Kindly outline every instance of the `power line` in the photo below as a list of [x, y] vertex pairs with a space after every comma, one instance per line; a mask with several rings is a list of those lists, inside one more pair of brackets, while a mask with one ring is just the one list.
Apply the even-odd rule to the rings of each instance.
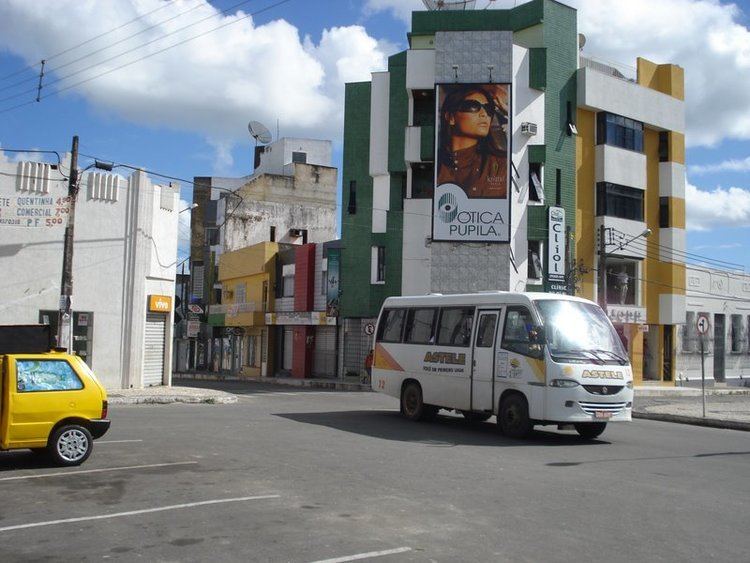
[[[682, 251], [666, 246], [655, 244], [651, 245], [659, 248], [655, 249], [650, 249], [649, 245], [642, 245], [637, 240], [636, 249], [642, 252], [650, 252], [655, 255], [654, 253], [659, 252], [658, 256], [662, 262], [668, 263], [674, 261], [663, 255], [668, 253], [673, 255], [680, 262], [687, 264], [692, 264], [697, 266], [712, 267], [726, 271], [741, 271], [745, 268], [740, 264], [733, 263], [709, 258]], [[734, 267], [728, 270], [728, 266]]]
[[[167, 0], [164, 4], [153, 10], [135, 18], [123, 24], [70, 47], [62, 51], [50, 56], [45, 59], [47, 62], [65, 54], [77, 48], [92, 42], [93, 41], [118, 30], [145, 17], [165, 8], [175, 0]], [[42, 63], [37, 63], [0, 77], [0, 82], [24, 72], [31, 71]], [[4, 90], [6, 88], [0, 88], [0, 91]]]
[[[281, 0], [266, 7], [247, 14], [243, 17], [237, 18], [204, 32], [188, 38], [149, 54], [143, 56], [134, 60], [57, 90], [39, 98], [42, 100], [91, 81], [122, 69], [204, 36], [228, 26], [265, 12], [284, 4], [292, 0]], [[215, 16], [213, 15], [141, 45], [109, 58], [96, 64], [74, 72], [66, 76], [57, 79], [46, 85], [49, 86], [59, 83], [85, 71], [113, 60], [123, 55], [139, 49], [208, 19]], [[0, 102], [15, 98], [37, 90], [31, 89], [24, 92], [0, 100]], [[26, 103], [0, 110], [0, 114], [16, 109], [33, 102]], [[224, 14], [237, 7], [254, 0], [246, 0], [222, 12]]]

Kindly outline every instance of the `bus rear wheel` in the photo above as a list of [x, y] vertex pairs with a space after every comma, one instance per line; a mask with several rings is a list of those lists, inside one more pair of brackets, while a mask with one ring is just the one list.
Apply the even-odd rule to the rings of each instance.
[[417, 383], [412, 381], [408, 383], [403, 387], [401, 395], [401, 413], [412, 421], [429, 420], [434, 419], [438, 411], [437, 407], [424, 404], [423, 400], [421, 386]]
[[576, 430], [581, 438], [589, 440], [595, 439], [603, 433], [607, 425], [607, 422], [596, 422], [592, 423], [578, 423], [574, 425]]
[[505, 435], [512, 438], [523, 438], [528, 436], [533, 429], [533, 425], [529, 417], [527, 400], [522, 396], [517, 394], [513, 394], [508, 396], [501, 401], [499, 408], [499, 413], [497, 419], [501, 432]]

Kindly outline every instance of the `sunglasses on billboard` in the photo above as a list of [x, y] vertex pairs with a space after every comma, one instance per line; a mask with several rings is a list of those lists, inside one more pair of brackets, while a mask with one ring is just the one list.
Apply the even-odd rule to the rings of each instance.
[[458, 112], [469, 113], [479, 113], [481, 109], [485, 110], [486, 114], [491, 116], [495, 114], [497, 110], [494, 104], [489, 102], [485, 104], [483, 104], [477, 100], [469, 99], [460, 101], [456, 108]]

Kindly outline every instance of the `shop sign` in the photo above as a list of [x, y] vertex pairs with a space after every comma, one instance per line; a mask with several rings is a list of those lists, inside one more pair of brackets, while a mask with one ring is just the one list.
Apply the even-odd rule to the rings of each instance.
[[193, 338], [198, 337], [200, 330], [200, 321], [196, 320], [187, 320], [187, 338]]
[[637, 324], [646, 324], [646, 309], [641, 307], [614, 305], [607, 305], [607, 314], [612, 323]]
[[550, 283], [555, 282], [565, 282], [565, 271], [566, 267], [565, 262], [565, 209], [561, 207], [550, 207], [548, 215], [548, 255], [547, 278]]
[[70, 197], [57, 197], [49, 195], [20, 195], [8, 197], [0, 197], [0, 227], [46, 228], [66, 226], [70, 209]]
[[288, 312], [266, 313], [265, 318], [266, 325], [323, 325], [336, 326], [336, 318], [326, 316], [325, 312], [319, 311], [313, 311], [311, 312]]
[[171, 312], [172, 308], [172, 297], [163, 295], [150, 295], [148, 302], [148, 311], [151, 312], [163, 313], [167, 313]]

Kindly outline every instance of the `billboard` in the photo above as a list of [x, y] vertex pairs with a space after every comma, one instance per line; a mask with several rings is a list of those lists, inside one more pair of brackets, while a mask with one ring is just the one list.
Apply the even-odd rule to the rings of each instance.
[[435, 186], [433, 200], [433, 240], [463, 242], [508, 242], [510, 238], [510, 162], [510, 84], [444, 84], [437, 87], [437, 119], [435, 170]]

